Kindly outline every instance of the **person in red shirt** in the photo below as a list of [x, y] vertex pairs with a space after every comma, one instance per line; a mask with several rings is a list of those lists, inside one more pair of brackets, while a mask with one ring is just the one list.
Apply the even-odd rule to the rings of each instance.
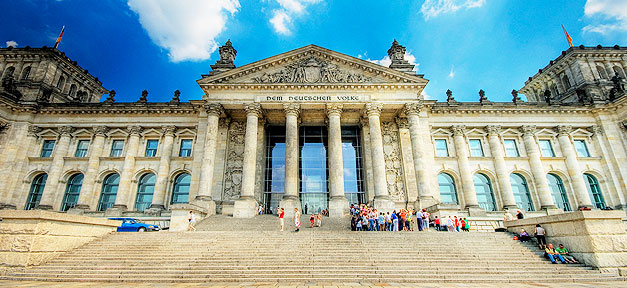
[[459, 220], [456, 215], [455, 217], [454, 215], [454, 230], [458, 232], [460, 232], [459, 225]]
[[406, 231], [405, 222], [407, 218], [407, 215], [406, 210], [402, 209], [400, 214], [401, 218], [401, 223], [400, 227], [402, 227], [402, 231]]
[[464, 218], [461, 218], [460, 223], [461, 221], [461, 230], [464, 231], [465, 231], [465, 226], [466, 222]]
[[441, 231], [441, 223], [439, 218], [437, 217], [439, 216], [435, 216], [434, 223], [436, 227], [437, 232], [438, 231]]
[[279, 214], [280, 226], [280, 231], [284, 231], [284, 217], [285, 213], [284, 208], [280, 208]]

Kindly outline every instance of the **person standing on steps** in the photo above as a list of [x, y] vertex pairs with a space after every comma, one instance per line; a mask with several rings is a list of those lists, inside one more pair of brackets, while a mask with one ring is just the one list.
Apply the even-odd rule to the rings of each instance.
[[284, 208], [280, 208], [279, 213], [280, 230], [280, 231], [284, 231], [284, 217], [285, 213]]
[[535, 229], [534, 234], [536, 238], [539, 245], [540, 249], [545, 249], [546, 247], [546, 240], [545, 236], [546, 232], [544, 228], [539, 224], [537, 224]]
[[188, 220], [189, 222], [188, 231], [196, 231], [196, 228], [194, 226], [196, 222], [195, 217], [195, 215], [192, 210], [191, 212], [190, 210]]
[[308, 213], [308, 204], [305, 204], [304, 209], [303, 213], [304, 211], [304, 214], [306, 214]]
[[516, 218], [519, 219], [524, 219], [524, 214], [520, 211], [522, 210], [517, 210]]
[[294, 214], [293, 218], [296, 229], [295, 232], [299, 232], [300, 226], [301, 225], [300, 220], [301, 213], [300, 213], [298, 208], [294, 208]]
[[311, 214], [310, 218], [311, 228], [314, 228], [315, 221], [315, 217], [314, 214]]

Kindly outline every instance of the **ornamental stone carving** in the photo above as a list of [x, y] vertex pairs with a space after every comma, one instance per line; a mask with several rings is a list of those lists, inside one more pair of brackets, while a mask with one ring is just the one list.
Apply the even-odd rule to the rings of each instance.
[[104, 103], [106, 104], [110, 104], [115, 102], [115, 99], [116, 91], [112, 89], [111, 91], [110, 89], [108, 96], [105, 100]]
[[204, 106], [205, 110], [208, 115], [213, 115], [219, 117], [221, 116], [224, 111], [223, 106], [217, 103], [205, 103]]
[[603, 135], [604, 133], [604, 132], [603, 128], [599, 125], [595, 125], [588, 128], [588, 131], [592, 132], [595, 136], [598, 135]]
[[28, 129], [27, 134], [31, 137], [37, 137], [37, 135], [41, 130], [42, 129], [37, 126], [31, 125], [29, 125], [27, 129]]
[[534, 125], [523, 125], [520, 129], [520, 130], [523, 134], [524, 135], [534, 135], [536, 131], [536, 126]]
[[418, 115], [423, 106], [424, 106], [422, 102], [413, 102], [409, 103], [406, 103], [403, 108], [405, 113], [407, 116], [414, 115]]
[[400, 146], [399, 131], [394, 121], [382, 122], [382, 133], [386, 175], [387, 186], [390, 196], [393, 201], [406, 201], [404, 182], [403, 179], [403, 171], [402, 158]]
[[94, 132], [95, 135], [100, 136], [106, 136], [106, 132], [110, 129], [106, 126], [100, 125], [102, 126], [97, 126], [93, 128]]
[[398, 129], [409, 129], [409, 122], [407, 118], [405, 117], [397, 117], [396, 116], [395, 121], [398, 127]]
[[228, 129], [229, 125], [231, 121], [231, 118], [229, 117], [222, 117], [224, 118], [220, 118], [219, 121], [218, 125], [220, 129]]
[[224, 177], [224, 183], [222, 199], [225, 201], [231, 201], [239, 198], [241, 190], [243, 167], [244, 152], [245, 130], [246, 123], [242, 121], [231, 121], [228, 133], [227, 153]]
[[246, 114], [257, 114], [258, 117], [262, 117], [263, 113], [262, 112], [261, 105], [258, 103], [248, 103], [244, 104], [244, 109], [246, 112]]
[[259, 77], [255, 77], [251, 80], [255, 83], [361, 83], [372, 82], [372, 79], [363, 75], [344, 71], [336, 65], [314, 57], [310, 57], [291, 64], [279, 71], [271, 74], [265, 73]]
[[74, 131], [73, 127], [69, 126], [62, 126], [58, 128], [58, 132], [63, 136], [63, 135], [68, 136]]
[[134, 135], [139, 135], [142, 130], [142, 127], [137, 125], [131, 125], [133, 126], [128, 126], [127, 129], [129, 133], [129, 134]]
[[11, 123], [4, 121], [0, 120], [0, 133], [4, 133], [11, 125]]
[[363, 114], [361, 118], [360, 116], [359, 123], [361, 128], [364, 128], [369, 126], [369, 121], [367, 117], [363, 117]]
[[501, 126], [499, 125], [489, 125], [485, 127], [485, 129], [488, 133], [488, 135], [496, 135], [500, 134], [501, 130]]
[[367, 103], [365, 106], [365, 111], [367, 116], [380, 116], [380, 114], [383, 108], [383, 104], [381, 103]]
[[164, 133], [164, 135], [169, 136], [173, 136], [175, 131], [176, 131], [176, 126], [172, 125], [165, 125], [167, 126], [162, 126], [162, 129]]
[[326, 104], [326, 112], [328, 117], [335, 115], [341, 116], [342, 111], [343, 107], [343, 104], [336, 103]]
[[465, 134], [466, 128], [464, 125], [454, 125], [451, 127], [451, 131], [452, 131], [454, 136], [463, 136]]
[[561, 126], [556, 126], [554, 129], [558, 134], [560, 136], [566, 135], [567, 136], [571, 133], [573, 129], [572, 126], [560, 125]]
[[300, 112], [300, 105], [298, 104], [288, 103], [290, 104], [285, 103], [287, 104], [283, 104], [284, 112], [286, 116], [289, 115], [293, 115], [297, 117], [299, 116]]

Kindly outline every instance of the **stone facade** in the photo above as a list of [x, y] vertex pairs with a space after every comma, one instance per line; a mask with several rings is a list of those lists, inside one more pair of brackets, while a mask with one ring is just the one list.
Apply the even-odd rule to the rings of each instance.
[[[388, 52], [393, 62], [388, 68], [313, 45], [309, 45], [240, 67], [233, 64], [236, 53], [230, 42], [220, 49], [221, 58], [213, 67], [213, 71], [196, 81], [205, 93], [202, 99], [181, 103], [176, 92], [173, 101], [161, 103], [147, 102], [145, 92], [137, 103], [117, 103], [112, 89], [104, 102], [97, 101], [106, 91], [99, 82], [55, 49], [0, 49], [0, 68], [4, 76], [0, 99], [0, 206], [5, 208], [67, 210], [77, 213], [117, 215], [141, 212], [154, 215], [164, 213], [174, 204], [193, 204], [210, 215], [216, 212], [251, 218], [258, 203], [270, 204], [269, 190], [281, 192], [276, 204], [293, 210], [304, 199], [309, 175], [304, 175], [303, 136], [306, 127], [323, 127], [327, 175], [322, 175], [323, 203], [334, 218], [346, 214], [350, 202], [369, 202], [383, 211], [409, 207], [442, 210], [468, 216], [497, 215], [499, 210], [520, 208], [544, 215], [581, 207], [625, 209], [627, 202], [627, 100], [624, 90], [627, 49], [620, 47], [572, 47], [527, 82], [519, 91], [528, 97], [524, 103], [513, 90], [513, 102], [491, 102], [482, 90], [477, 102], [457, 102], [448, 90], [446, 103], [423, 99], [420, 95], [428, 81], [414, 72], [401, 53], [405, 48], [395, 41]], [[270, 170], [268, 133], [275, 127], [285, 128], [282, 164]], [[359, 175], [353, 180], [346, 171], [346, 130], [355, 128]], [[350, 183], [355, 183], [363, 198], [349, 198]], [[608, 74], [588, 69], [597, 60]], [[61, 89], [49, 88], [67, 74]], [[568, 89], [556, 80], [571, 81]], [[278, 173], [282, 182], [268, 181]], [[26, 65], [38, 73], [24, 73]], [[547, 86], [548, 98], [540, 97]]]

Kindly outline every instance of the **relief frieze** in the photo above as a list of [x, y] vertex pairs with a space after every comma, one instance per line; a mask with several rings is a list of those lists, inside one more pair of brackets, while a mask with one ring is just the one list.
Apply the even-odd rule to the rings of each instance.
[[278, 72], [270, 73], [265, 73], [260, 76], [252, 78], [253, 83], [367, 83], [372, 82], [372, 78], [361, 74], [348, 72], [341, 69], [336, 65], [314, 57], [306, 58], [289, 65]]

